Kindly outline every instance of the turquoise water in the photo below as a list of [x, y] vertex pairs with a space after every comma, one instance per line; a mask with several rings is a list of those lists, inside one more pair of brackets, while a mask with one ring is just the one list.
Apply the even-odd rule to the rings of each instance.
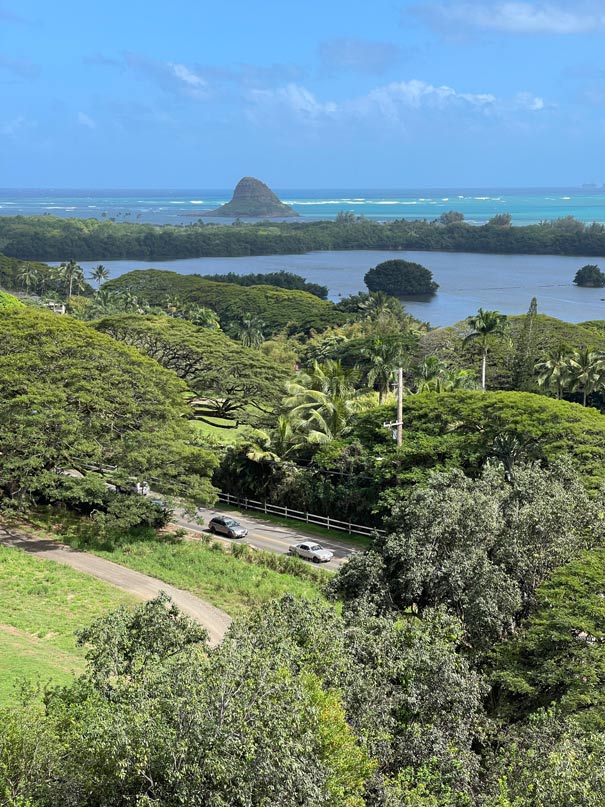
[[[497, 213], [511, 213], [515, 224], [525, 224], [572, 215], [585, 222], [605, 222], [605, 188], [585, 187], [579, 188], [513, 189], [492, 188], [470, 189], [343, 189], [315, 190], [275, 189], [279, 196], [307, 220], [333, 219], [342, 210], [376, 220], [436, 218], [445, 211], [454, 209], [463, 213], [468, 221], [481, 224]], [[216, 208], [230, 199], [232, 191], [207, 189], [181, 190], [30, 190], [0, 189], [0, 215], [19, 215], [50, 214], [63, 217], [102, 218], [163, 224], [185, 224], [204, 217], [204, 212]]]
[[[464, 319], [479, 308], [496, 309], [508, 314], [526, 313], [532, 296], [537, 296], [539, 311], [572, 322], [605, 318], [605, 289], [578, 288], [571, 283], [577, 269], [588, 263], [597, 263], [605, 270], [605, 258], [513, 255], [495, 255], [433, 252], [341, 251], [337, 252], [313, 252], [301, 255], [257, 256], [252, 257], [187, 259], [152, 263], [153, 267], [188, 274], [271, 272], [284, 269], [301, 275], [310, 281], [328, 286], [332, 300], [365, 290], [363, 278], [368, 269], [389, 258], [403, 258], [421, 263], [431, 270], [440, 287], [436, 295], [428, 300], [404, 300], [410, 313], [434, 326], [445, 326]], [[150, 269], [149, 261], [103, 261], [113, 278], [135, 269]], [[81, 262], [87, 271], [101, 262]]]

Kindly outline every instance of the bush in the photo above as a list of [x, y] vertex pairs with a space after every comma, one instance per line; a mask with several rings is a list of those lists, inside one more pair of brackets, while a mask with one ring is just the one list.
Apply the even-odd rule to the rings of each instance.
[[605, 287], [605, 273], [602, 272], [597, 265], [593, 265], [589, 264], [584, 266], [578, 270], [574, 278], [573, 283], [579, 286], [584, 287], [602, 288]]
[[397, 259], [383, 262], [367, 272], [363, 280], [371, 293], [381, 291], [389, 295], [396, 297], [412, 295], [419, 295], [434, 294], [438, 287], [437, 283], [433, 281], [431, 271], [417, 263]]

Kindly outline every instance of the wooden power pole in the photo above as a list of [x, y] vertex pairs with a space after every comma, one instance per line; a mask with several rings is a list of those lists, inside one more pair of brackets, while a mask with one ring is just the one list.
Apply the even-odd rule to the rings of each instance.
[[398, 371], [397, 396], [397, 420], [393, 423], [384, 423], [384, 427], [393, 430], [393, 435], [396, 439], [397, 447], [401, 447], [403, 440], [403, 368], [399, 366]]

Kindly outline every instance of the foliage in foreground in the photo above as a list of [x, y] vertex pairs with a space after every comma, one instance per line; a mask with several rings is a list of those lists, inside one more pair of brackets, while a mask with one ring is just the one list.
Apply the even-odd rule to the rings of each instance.
[[430, 476], [426, 485], [415, 489], [393, 510], [389, 534], [377, 537], [372, 548], [362, 555], [354, 555], [330, 584], [331, 593], [348, 601], [372, 601], [381, 613], [412, 611], [421, 615], [428, 608], [444, 605], [463, 623], [467, 645], [484, 650], [514, 630], [535, 606], [535, 592], [554, 569], [575, 557], [582, 550], [602, 545], [605, 538], [605, 495], [589, 496], [569, 463], [556, 463], [549, 471], [534, 465], [516, 467], [512, 481], [508, 482], [501, 466], [488, 466], [477, 479], [470, 479], [458, 470]]

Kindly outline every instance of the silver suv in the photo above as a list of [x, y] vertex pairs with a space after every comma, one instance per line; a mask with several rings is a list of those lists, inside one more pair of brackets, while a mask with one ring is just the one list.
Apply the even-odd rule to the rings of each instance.
[[214, 516], [209, 523], [209, 529], [212, 534], [223, 534], [230, 538], [243, 538], [248, 534], [248, 530], [238, 522], [232, 518], [227, 516]]

